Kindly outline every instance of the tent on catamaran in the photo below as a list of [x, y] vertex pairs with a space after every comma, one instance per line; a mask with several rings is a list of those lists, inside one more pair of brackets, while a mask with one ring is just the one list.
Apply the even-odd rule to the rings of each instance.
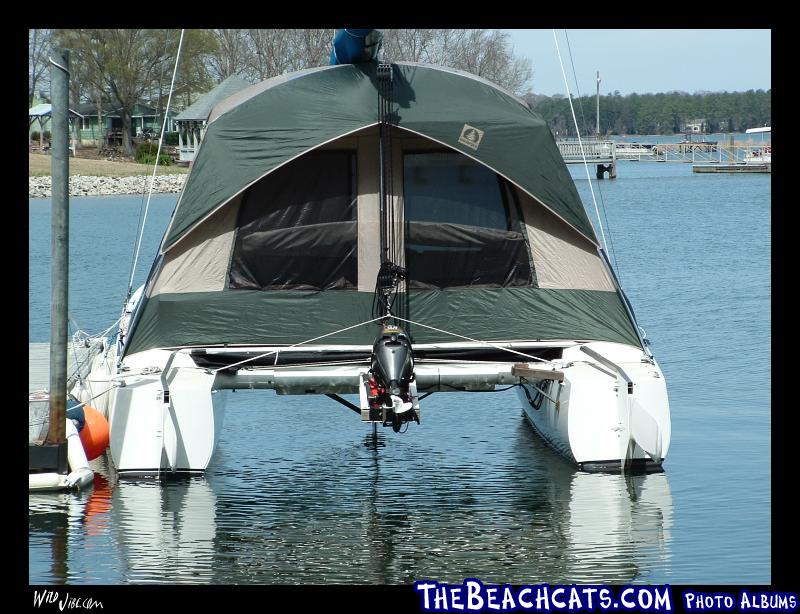
[[[375, 285], [381, 261], [379, 213], [379, 112], [376, 62], [322, 67], [283, 75], [242, 90], [217, 105], [210, 114], [207, 131], [168, 228], [125, 343], [125, 355], [158, 348], [296, 344], [321, 334], [348, 329], [325, 339], [327, 344], [370, 345], [376, 336], [376, 324], [351, 327], [372, 317]], [[524, 101], [488, 81], [461, 71], [411, 63], [393, 64], [391, 174], [397, 254], [408, 275], [398, 294], [408, 320], [456, 334], [487, 341], [544, 340], [588, 340], [617, 342], [641, 347], [641, 339], [611, 270], [598, 248], [597, 238], [547, 125]], [[410, 324], [408, 331], [415, 344], [458, 341], [453, 335]]]
[[[225, 390], [267, 388], [282, 394], [324, 394], [359, 414], [363, 422], [400, 428], [421, 418], [419, 401], [433, 392], [498, 390], [497, 386], [515, 386], [526, 415], [545, 440], [582, 468], [660, 467], [671, 440], [665, 379], [645, 343], [546, 124], [522, 100], [484, 79], [455, 70], [412, 63], [387, 64], [368, 61], [312, 69], [277, 77], [233, 94], [211, 110], [205, 135], [144, 287], [131, 296], [120, 323], [117, 345], [97, 358], [88, 383], [111, 393], [98, 401], [110, 420], [112, 460], [120, 473], [151, 474], [166, 471], [204, 471], [211, 460], [224, 419]], [[357, 405], [340, 394], [358, 394]]]

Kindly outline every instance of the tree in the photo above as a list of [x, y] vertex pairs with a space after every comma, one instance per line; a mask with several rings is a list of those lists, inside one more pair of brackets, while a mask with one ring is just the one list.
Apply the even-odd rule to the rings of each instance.
[[253, 80], [264, 80], [284, 73], [327, 64], [333, 37], [334, 29], [252, 29], [246, 31], [247, 49], [244, 72]]
[[208, 62], [208, 71], [219, 83], [233, 74], [241, 74], [249, 63], [250, 47], [246, 30], [240, 29], [215, 29], [210, 31], [216, 39], [216, 50], [209, 55]]
[[[770, 123], [771, 91], [751, 90], [746, 92], [695, 93], [677, 92], [650, 94], [633, 94], [623, 97], [616, 91], [614, 95], [601, 98], [601, 130], [619, 134], [668, 134], [680, 131], [687, 120], [702, 119], [706, 132], [743, 130], [748, 127], [765, 125]], [[546, 120], [552, 131], [563, 135], [574, 135], [575, 131], [566, 98], [558, 95], [550, 97], [529, 95], [524, 96], [530, 105]], [[582, 118], [581, 107], [593, 104], [592, 97], [586, 96], [574, 101], [579, 122]], [[582, 131], [585, 135], [587, 126], [583, 126]]]
[[119, 107], [122, 121], [123, 145], [130, 156], [133, 152], [131, 137], [131, 117], [135, 106], [157, 77], [161, 63], [165, 58], [165, 37], [176, 33], [162, 30], [130, 29], [83, 29], [64, 31], [59, 34], [72, 46], [72, 61], [84, 75], [92, 75], [101, 87]]
[[[131, 118], [136, 104], [140, 102], [146, 92], [152, 92], [155, 85], [168, 82], [164, 75], [171, 74], [179, 39], [179, 32], [175, 30], [143, 29], [82, 29], [60, 31], [59, 36], [72, 50], [72, 63], [80, 75], [102, 92], [107, 94], [112, 103], [119, 107], [122, 123], [123, 145], [130, 156], [133, 152], [131, 134]], [[213, 37], [205, 30], [186, 30], [184, 37], [184, 46], [181, 52], [178, 83], [183, 90], [188, 92], [208, 86], [208, 76], [205, 67], [207, 55], [215, 49]]]
[[48, 72], [48, 56], [52, 31], [48, 29], [29, 29], [29, 106], [32, 106], [34, 98], [37, 92], [37, 86], [41, 87], [49, 85]]
[[532, 67], [529, 59], [516, 57], [509, 42], [509, 34], [499, 30], [471, 29], [388, 29], [384, 31], [384, 57], [389, 61], [408, 61], [428, 63], [456, 68], [485, 78], [496, 83], [517, 94], [521, 95], [529, 91], [532, 77]]
[[[471, 29], [384, 29], [383, 34], [383, 58], [387, 61], [406, 61], [428, 63], [464, 70], [493, 81], [520, 95], [528, 90], [532, 77], [531, 60], [516, 57], [510, 45], [508, 33], [497, 30]], [[335, 29], [251, 29], [247, 30], [213, 30], [219, 48], [209, 58], [209, 69], [220, 80], [232, 74], [241, 74], [253, 80], [262, 80], [288, 72], [328, 64]]]
[[[216, 36], [209, 30], [190, 29], [185, 31], [175, 83], [176, 90], [183, 91], [186, 97], [186, 107], [192, 103], [191, 97], [194, 93], [208, 91], [212, 85], [212, 80], [208, 70], [210, 59], [218, 51], [218, 44]], [[167, 42], [168, 52], [164, 56], [163, 61], [170, 67], [166, 74], [171, 75], [177, 51], [179, 37], [173, 37], [174, 41], [172, 45]]]

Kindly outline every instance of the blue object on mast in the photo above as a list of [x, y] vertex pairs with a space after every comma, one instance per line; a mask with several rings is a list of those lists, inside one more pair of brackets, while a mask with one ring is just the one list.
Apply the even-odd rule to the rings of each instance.
[[331, 65], [356, 63], [370, 61], [375, 59], [382, 40], [382, 34], [379, 30], [371, 29], [340, 29], [336, 32], [333, 42], [330, 60]]

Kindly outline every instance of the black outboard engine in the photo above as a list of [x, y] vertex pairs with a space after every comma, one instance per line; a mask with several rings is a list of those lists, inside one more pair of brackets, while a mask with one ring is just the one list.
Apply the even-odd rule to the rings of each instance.
[[379, 405], [386, 410], [386, 424], [391, 423], [395, 431], [399, 430], [401, 424], [410, 420], [418, 421], [416, 414], [412, 409], [413, 405], [409, 387], [414, 378], [414, 368], [412, 347], [409, 339], [402, 329], [392, 326], [384, 326], [381, 334], [376, 340], [373, 347], [369, 384], [371, 404]]

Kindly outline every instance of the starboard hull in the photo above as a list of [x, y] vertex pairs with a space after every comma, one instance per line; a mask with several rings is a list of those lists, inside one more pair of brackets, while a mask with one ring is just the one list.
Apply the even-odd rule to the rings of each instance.
[[618, 471], [622, 468], [650, 471], [659, 469], [668, 451], [671, 433], [670, 416], [666, 386], [659, 365], [637, 348], [612, 343], [594, 343], [583, 346], [597, 351], [622, 370], [622, 374], [609, 366], [580, 353], [580, 347], [566, 349], [564, 353], [563, 382], [538, 379], [523, 382], [518, 391], [525, 415], [537, 433], [554, 449], [585, 471]]

